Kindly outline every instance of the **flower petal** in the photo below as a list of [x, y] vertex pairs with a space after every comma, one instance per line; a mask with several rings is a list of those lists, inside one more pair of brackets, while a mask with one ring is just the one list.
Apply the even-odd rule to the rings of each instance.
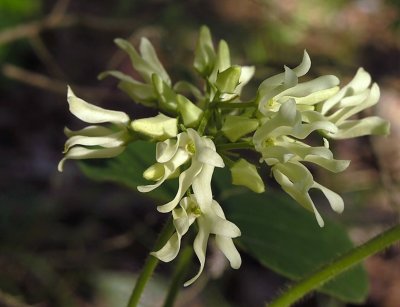
[[159, 259], [164, 262], [168, 262], [172, 261], [176, 257], [179, 252], [181, 243], [181, 238], [178, 233], [175, 232], [167, 242], [160, 250], [153, 252], [149, 253], [153, 256]]
[[214, 166], [209, 166], [211, 165], [204, 164], [201, 170], [194, 179], [192, 183], [192, 187], [196, 200], [199, 205], [201, 210], [202, 210], [208, 206], [210, 206], [213, 198], [212, 199], [211, 181], [214, 170]]
[[106, 148], [96, 149], [89, 149], [84, 147], [78, 146], [77, 146], [70, 149], [63, 159], [59, 162], [58, 167], [58, 169], [61, 173], [63, 170], [63, 166], [66, 160], [71, 159], [88, 159], [105, 158], [109, 158], [117, 156], [122, 153], [125, 149], [125, 147]]
[[180, 174], [179, 179], [179, 185], [177, 193], [174, 199], [171, 201], [163, 205], [156, 207], [159, 212], [165, 213], [169, 212], [175, 208], [192, 183], [195, 176], [200, 172], [202, 168], [202, 164], [193, 161], [191, 166], [186, 170]]
[[327, 134], [328, 137], [334, 139], [344, 139], [357, 137], [367, 135], [388, 135], [390, 128], [390, 123], [382, 118], [375, 116], [364, 118], [360, 120], [348, 120], [344, 122], [339, 126], [339, 130], [335, 133], [331, 134]]
[[215, 242], [218, 247], [230, 262], [230, 266], [234, 269], [236, 269], [240, 268], [242, 262], [241, 257], [234, 244], [232, 239], [223, 236], [217, 235], [215, 238]]
[[210, 234], [207, 228], [203, 227], [199, 224], [199, 230], [197, 235], [194, 241], [194, 250], [197, 257], [200, 263], [200, 267], [198, 273], [192, 278], [184, 283], [185, 287], [190, 285], [195, 281], [196, 281], [202, 272], [204, 268], [206, 251], [209, 235]]
[[68, 151], [72, 147], [77, 145], [90, 146], [99, 146], [107, 148], [120, 147], [126, 143], [128, 137], [126, 131], [121, 131], [110, 135], [94, 137], [77, 135], [71, 137], [66, 141], [65, 146], [64, 153]]
[[340, 195], [323, 186], [316, 182], [315, 181], [312, 187], [321, 190], [329, 201], [330, 205], [334, 211], [338, 213], [342, 213], [344, 209], [344, 204], [343, 200]]
[[73, 93], [72, 89], [68, 85], [68, 91], [67, 98], [69, 105], [70, 112], [83, 121], [90, 123], [102, 123], [109, 122], [117, 124], [121, 124], [126, 125], [130, 120], [128, 115], [123, 112], [104, 109], [100, 107], [91, 104], [79, 98]]
[[78, 136], [76, 135], [82, 136], [95, 137], [109, 135], [115, 132], [111, 129], [102, 126], [92, 125], [82, 129], [73, 131], [66, 127], [64, 129], [64, 133], [67, 137]]

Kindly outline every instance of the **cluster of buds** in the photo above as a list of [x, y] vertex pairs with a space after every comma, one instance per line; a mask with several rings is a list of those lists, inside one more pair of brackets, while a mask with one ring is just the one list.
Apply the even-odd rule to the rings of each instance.
[[[370, 75], [360, 68], [351, 82], [340, 89], [339, 79], [331, 74], [302, 82], [298, 79], [307, 73], [311, 65], [310, 56], [305, 52], [301, 63], [295, 68], [284, 67], [284, 72], [266, 79], [260, 84], [253, 100], [244, 102], [241, 98], [242, 89], [254, 75], [255, 67], [232, 65], [228, 45], [223, 39], [215, 49], [208, 27], [202, 27], [195, 52], [194, 69], [203, 81], [201, 89], [186, 81], [173, 82], [159, 60], [153, 47], [147, 39], [142, 39], [138, 51], [127, 41], [118, 38], [115, 43], [130, 56], [133, 68], [142, 76], [140, 81], [118, 71], [108, 71], [100, 75], [100, 79], [110, 76], [118, 79], [120, 89], [130, 96], [135, 102], [158, 110], [159, 114], [154, 117], [131, 120], [127, 113], [102, 109], [75, 96], [71, 89], [67, 90], [71, 114], [90, 124], [109, 123], [105, 126], [93, 125], [78, 131], [64, 130], [69, 138], [65, 145], [65, 156], [59, 163], [60, 172], [66, 159], [112, 158], [122, 153], [128, 144], [141, 138], [156, 143], [155, 163], [145, 170], [143, 176], [154, 183], [138, 187], [139, 191], [145, 193], [158, 188], [167, 180], [178, 178], [179, 185], [175, 197], [170, 201], [157, 207], [159, 212], [172, 214], [175, 231], [166, 244], [152, 255], [166, 262], [173, 260], [179, 252], [182, 238], [188, 231], [192, 224], [196, 223], [198, 231], [193, 244], [195, 253], [200, 263], [199, 273], [184, 284], [189, 285], [197, 279], [204, 267], [208, 240], [211, 234], [215, 235], [216, 245], [228, 259], [233, 269], [241, 266], [241, 259], [232, 239], [240, 235], [240, 229], [226, 218], [222, 208], [213, 198], [211, 182], [215, 167], [230, 167], [233, 185], [242, 185], [257, 193], [263, 193], [266, 189], [258, 171], [264, 163], [283, 190], [301, 205], [315, 214], [318, 224], [322, 227], [324, 222], [309, 194], [310, 189], [319, 189], [325, 195], [333, 210], [340, 213], [344, 208], [343, 200], [339, 195], [315, 181], [310, 170], [302, 162], [310, 162], [335, 173], [345, 170], [350, 162], [346, 160], [335, 160], [329, 146], [329, 139], [344, 139], [367, 135], [386, 135], [389, 130], [389, 122], [374, 116], [356, 120], [353, 116], [377, 103], [380, 95], [378, 85], [371, 83]], [[238, 155], [236, 150], [244, 148], [259, 153], [259, 161], [254, 162]], [[306, 141], [311, 135], [320, 136], [320, 146], [310, 146]]]

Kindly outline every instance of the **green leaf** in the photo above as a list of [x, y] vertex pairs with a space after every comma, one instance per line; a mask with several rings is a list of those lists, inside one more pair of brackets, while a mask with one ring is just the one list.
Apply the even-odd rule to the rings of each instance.
[[[143, 141], [136, 141], [129, 144], [124, 152], [118, 156], [111, 159], [85, 160], [79, 163], [79, 165], [84, 174], [90, 178], [97, 181], [109, 181], [118, 183], [137, 191], [137, 185], [144, 185], [152, 183], [144, 179], [142, 175], [145, 169], [156, 162], [155, 159], [155, 144]], [[151, 192], [142, 195], [147, 195], [161, 201], [169, 201], [177, 189], [175, 187], [176, 180], [170, 180], [163, 183], [163, 185]]]
[[[283, 195], [271, 193], [260, 195], [248, 193], [243, 193], [229, 197], [221, 202], [229, 219], [241, 229], [242, 235], [238, 240], [245, 249], [263, 265], [280, 274], [294, 280], [300, 279], [333, 259], [338, 255], [351, 249], [353, 245], [343, 227], [326, 219], [325, 227], [321, 229], [315, 221], [314, 216]], [[352, 269], [340, 275], [322, 287], [320, 291], [351, 303], [360, 303], [365, 300], [368, 292], [368, 282], [366, 273], [361, 266], [357, 266]]]

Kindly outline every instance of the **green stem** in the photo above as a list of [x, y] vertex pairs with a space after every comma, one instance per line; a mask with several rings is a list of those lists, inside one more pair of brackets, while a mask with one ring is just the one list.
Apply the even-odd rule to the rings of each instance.
[[[155, 257], [151, 255], [149, 255], [146, 260], [144, 266], [140, 275], [136, 283], [129, 300], [127, 307], [136, 307], [138, 304], [142, 293], [147, 283], [155, 269], [158, 264], [159, 260]], [[165, 242], [171, 235], [173, 231], [173, 226], [172, 219], [169, 219], [167, 223], [164, 226], [155, 244], [154, 250], [160, 249]]]
[[236, 103], [228, 102], [215, 102], [211, 104], [210, 107], [217, 108], [233, 109], [240, 108], [254, 107], [256, 106], [255, 102], [240, 102]]
[[347, 253], [337, 258], [336, 260], [320, 269], [292, 286], [279, 297], [266, 306], [272, 307], [282, 307], [291, 305], [308, 293], [318, 288], [336, 276], [357, 264], [367, 257], [372, 255], [384, 249], [399, 240], [400, 240], [400, 224], [399, 224], [370, 240], [362, 245], [351, 250]]
[[251, 149], [255, 147], [249, 142], [239, 142], [237, 143], [217, 144], [216, 146], [218, 151], [223, 150], [240, 149]]
[[163, 307], [172, 307], [179, 291], [182, 286], [187, 270], [189, 264], [190, 264], [193, 254], [193, 249], [191, 245], [187, 245], [184, 250], [180, 252], [179, 258], [175, 268], [174, 274], [172, 278], [171, 284], [164, 303]]

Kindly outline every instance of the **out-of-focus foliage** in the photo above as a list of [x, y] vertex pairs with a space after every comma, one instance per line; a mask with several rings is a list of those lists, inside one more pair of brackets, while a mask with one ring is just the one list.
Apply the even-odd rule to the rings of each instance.
[[41, 0], [2, 0], [0, 3], [0, 28], [3, 28], [7, 26], [11, 26], [23, 21], [29, 20], [30, 18], [38, 16], [41, 8], [42, 2]]

